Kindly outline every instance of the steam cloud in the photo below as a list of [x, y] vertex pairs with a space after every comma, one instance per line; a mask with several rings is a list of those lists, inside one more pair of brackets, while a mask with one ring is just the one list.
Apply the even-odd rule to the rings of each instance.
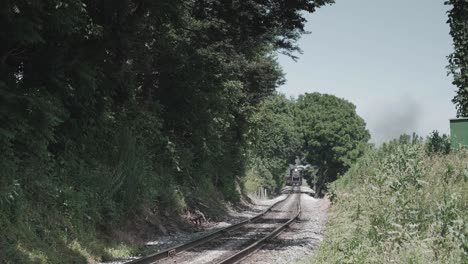
[[419, 126], [422, 115], [422, 109], [418, 102], [413, 98], [409, 96], [403, 96], [398, 100], [390, 101], [384, 100], [376, 103], [371, 111], [366, 111], [365, 117], [367, 116], [366, 120], [372, 137], [371, 142], [373, 143], [380, 144], [391, 139], [393, 139], [404, 133], [411, 134], [418, 131]]

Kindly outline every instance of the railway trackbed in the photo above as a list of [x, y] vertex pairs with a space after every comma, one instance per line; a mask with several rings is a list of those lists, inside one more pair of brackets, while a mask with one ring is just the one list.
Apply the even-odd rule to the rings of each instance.
[[282, 224], [276, 228], [271, 232], [262, 238], [251, 244], [238, 252], [223, 260], [217, 263], [220, 264], [228, 264], [235, 263], [252, 254], [259, 249], [269, 241], [278, 235], [294, 221], [299, 218], [301, 212], [300, 199], [301, 195], [297, 195], [296, 211], [293, 215], [287, 222]]
[[222, 264], [235, 263], [253, 253], [279, 234], [295, 220], [298, 218], [301, 212], [300, 201], [300, 193], [296, 193], [300, 188], [293, 188], [293, 192], [289, 194], [286, 198], [274, 204], [261, 213], [249, 219], [216, 231], [202, 237], [157, 253], [142, 257], [129, 262], [126, 264], [167, 263], [217, 263]]

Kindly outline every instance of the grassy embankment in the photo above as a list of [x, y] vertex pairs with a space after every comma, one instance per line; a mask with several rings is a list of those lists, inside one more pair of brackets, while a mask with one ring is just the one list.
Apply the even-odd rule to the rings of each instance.
[[[39, 162], [23, 167], [23, 171], [17, 170], [15, 175], [19, 180], [12, 186], [0, 185], [0, 263], [92, 263], [135, 255], [146, 249], [140, 244], [145, 238], [154, 238], [164, 228], [169, 229], [178, 224], [178, 217], [191, 202], [201, 200], [210, 208], [220, 208], [219, 202], [227, 192], [221, 188], [216, 189], [207, 178], [199, 177], [197, 185], [175, 180], [184, 176], [171, 171], [171, 163], [165, 166], [152, 163], [151, 152], [143, 148], [145, 144], [136, 144], [130, 135], [118, 141], [110, 137], [108, 146], [102, 142], [96, 143], [95, 151], [91, 148], [87, 148], [87, 159], [82, 158], [75, 153], [58, 157], [58, 161], [50, 160], [42, 165], [49, 170], [47, 174], [39, 169]], [[211, 173], [209, 169], [203, 168], [206, 174]], [[182, 161], [189, 160], [180, 155]]]
[[331, 185], [331, 197], [334, 203], [332, 207], [324, 241], [308, 263], [468, 263], [468, 231], [466, 223], [468, 218], [468, 151], [464, 150], [446, 155], [428, 154], [421, 142], [409, 143], [393, 141], [377, 149], [371, 150], [340, 179]]

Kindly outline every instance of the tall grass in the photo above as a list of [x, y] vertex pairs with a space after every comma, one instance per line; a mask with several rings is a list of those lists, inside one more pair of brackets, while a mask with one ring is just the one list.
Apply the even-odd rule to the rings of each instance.
[[330, 186], [333, 203], [324, 241], [314, 255], [308, 262], [313, 263], [468, 263], [468, 231], [466, 222], [468, 217], [468, 151], [464, 150], [446, 155], [428, 153], [422, 141], [393, 141], [377, 149], [371, 150], [340, 179]]

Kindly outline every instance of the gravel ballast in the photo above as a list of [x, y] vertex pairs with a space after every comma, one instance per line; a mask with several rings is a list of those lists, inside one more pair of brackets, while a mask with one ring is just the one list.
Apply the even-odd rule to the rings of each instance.
[[306, 194], [301, 194], [301, 199], [302, 213], [299, 220], [255, 253], [241, 261], [240, 263], [259, 263], [272, 264], [295, 263], [300, 261], [307, 257], [311, 256], [318, 245], [323, 240], [324, 228], [326, 223], [329, 204], [328, 199], [316, 199]]
[[217, 239], [215, 239], [207, 243], [182, 252], [174, 257], [156, 262], [156, 263], [167, 264], [178, 263], [193, 264], [216, 263], [236, 253], [240, 250], [253, 243], [257, 240], [265, 236], [281, 224], [289, 220], [296, 207], [297, 199], [298, 194], [293, 194], [276, 206], [256, 222], [247, 224]]

